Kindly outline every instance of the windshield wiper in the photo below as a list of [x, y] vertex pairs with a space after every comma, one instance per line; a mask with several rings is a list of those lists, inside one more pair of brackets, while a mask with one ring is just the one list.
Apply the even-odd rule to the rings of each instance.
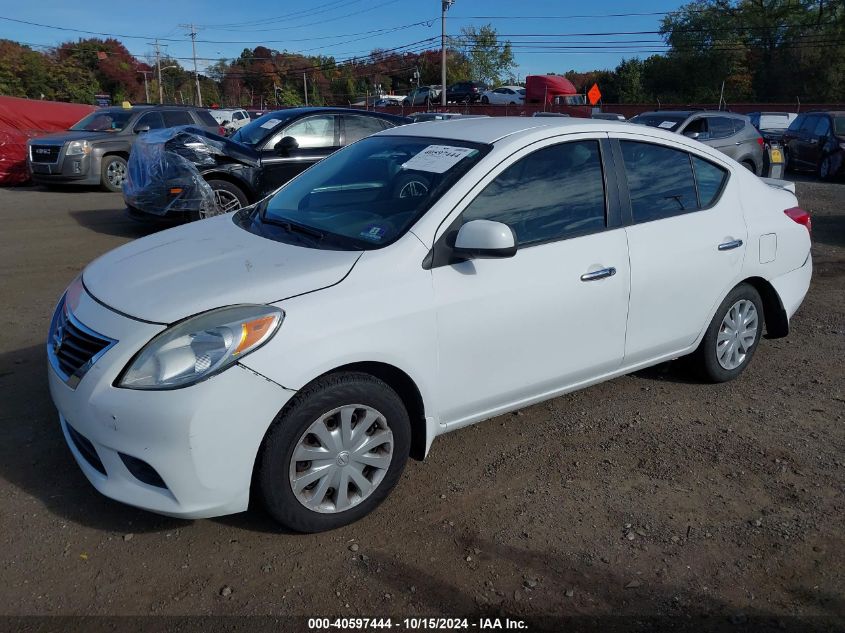
[[280, 226], [290, 233], [297, 233], [311, 237], [319, 241], [325, 237], [323, 233], [310, 227], [293, 222], [285, 218], [278, 218], [268, 217], [265, 213], [262, 219], [263, 222], [276, 226]]

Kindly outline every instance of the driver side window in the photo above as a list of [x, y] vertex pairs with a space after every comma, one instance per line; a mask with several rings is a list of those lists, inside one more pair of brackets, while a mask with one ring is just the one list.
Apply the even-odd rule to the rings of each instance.
[[331, 147], [335, 146], [335, 116], [329, 115], [307, 117], [295, 122], [281, 133], [279, 140], [286, 136], [291, 136], [296, 139], [301, 149]]
[[606, 211], [604, 183], [599, 143], [595, 139], [563, 143], [543, 148], [521, 159], [506, 169], [478, 195], [463, 212], [462, 221], [484, 219], [502, 222], [513, 228], [517, 236], [517, 246], [523, 246], [562, 239], [600, 230], [606, 226]]

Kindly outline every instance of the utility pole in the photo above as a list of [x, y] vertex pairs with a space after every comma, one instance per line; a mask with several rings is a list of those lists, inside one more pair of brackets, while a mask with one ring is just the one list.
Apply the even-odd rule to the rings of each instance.
[[136, 71], [139, 73], [143, 74], [144, 78], [145, 94], [145, 99], [146, 103], [149, 103], [149, 98], [148, 81], [147, 76], [153, 72], [151, 71]]
[[446, 92], [446, 13], [453, 4], [455, 0], [441, 0], [442, 7], [441, 30], [441, 105], [445, 107], [447, 103]]
[[307, 78], [307, 77], [306, 73], [303, 73], [304, 100], [306, 108], [309, 104], [308, 103]]
[[[155, 62], [156, 66], [158, 83], [159, 99], [158, 103], [163, 105], [164, 101], [163, 96], [163, 91], [161, 69], [161, 65], [160, 58], [161, 60], [160, 46], [157, 38], [152, 44], [155, 48]], [[145, 78], [146, 81], [146, 75]]]
[[196, 44], [196, 40], [197, 32], [194, 24], [182, 24], [181, 27], [189, 29], [188, 35], [191, 37], [192, 43], [193, 62], [195, 77], [197, 101], [196, 105], [202, 106], [202, 99], [197, 65]]

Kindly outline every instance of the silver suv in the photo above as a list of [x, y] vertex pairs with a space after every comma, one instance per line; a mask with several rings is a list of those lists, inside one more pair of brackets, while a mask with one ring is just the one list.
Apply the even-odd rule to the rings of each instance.
[[673, 131], [706, 144], [722, 152], [745, 166], [757, 175], [762, 175], [764, 164], [764, 140], [746, 115], [719, 111], [666, 111], [643, 112], [629, 120], [631, 122]]

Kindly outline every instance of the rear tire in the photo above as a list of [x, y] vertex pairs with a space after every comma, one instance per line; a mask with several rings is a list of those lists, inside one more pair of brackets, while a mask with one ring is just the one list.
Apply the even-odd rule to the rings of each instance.
[[[295, 396], [273, 423], [260, 449], [255, 478], [259, 495], [268, 513], [282, 525], [300, 532], [318, 532], [337, 528], [356, 521], [374, 510], [388, 495], [399, 480], [409, 454], [411, 434], [410, 421], [402, 400], [386, 383], [368, 374], [353, 372], [347, 372], [327, 376]], [[355, 436], [361, 423], [368, 425]], [[362, 442], [371, 445], [361, 450]], [[310, 461], [301, 461], [306, 455]], [[365, 462], [374, 466], [361, 466]]]
[[101, 187], [105, 190], [111, 192], [122, 192], [122, 187], [127, 175], [127, 163], [126, 159], [118, 155], [109, 155], [102, 158], [101, 166]]
[[756, 166], [753, 161], [749, 160], [745, 160], [741, 162], [743, 166], [756, 175], [757, 174], [757, 170]]
[[756, 350], [763, 331], [765, 319], [761, 297], [754, 287], [743, 282], [735, 287], [726, 297], [717, 310], [698, 348], [691, 358], [693, 367], [702, 379], [714, 383], [730, 381], [738, 377], [750, 363]]

